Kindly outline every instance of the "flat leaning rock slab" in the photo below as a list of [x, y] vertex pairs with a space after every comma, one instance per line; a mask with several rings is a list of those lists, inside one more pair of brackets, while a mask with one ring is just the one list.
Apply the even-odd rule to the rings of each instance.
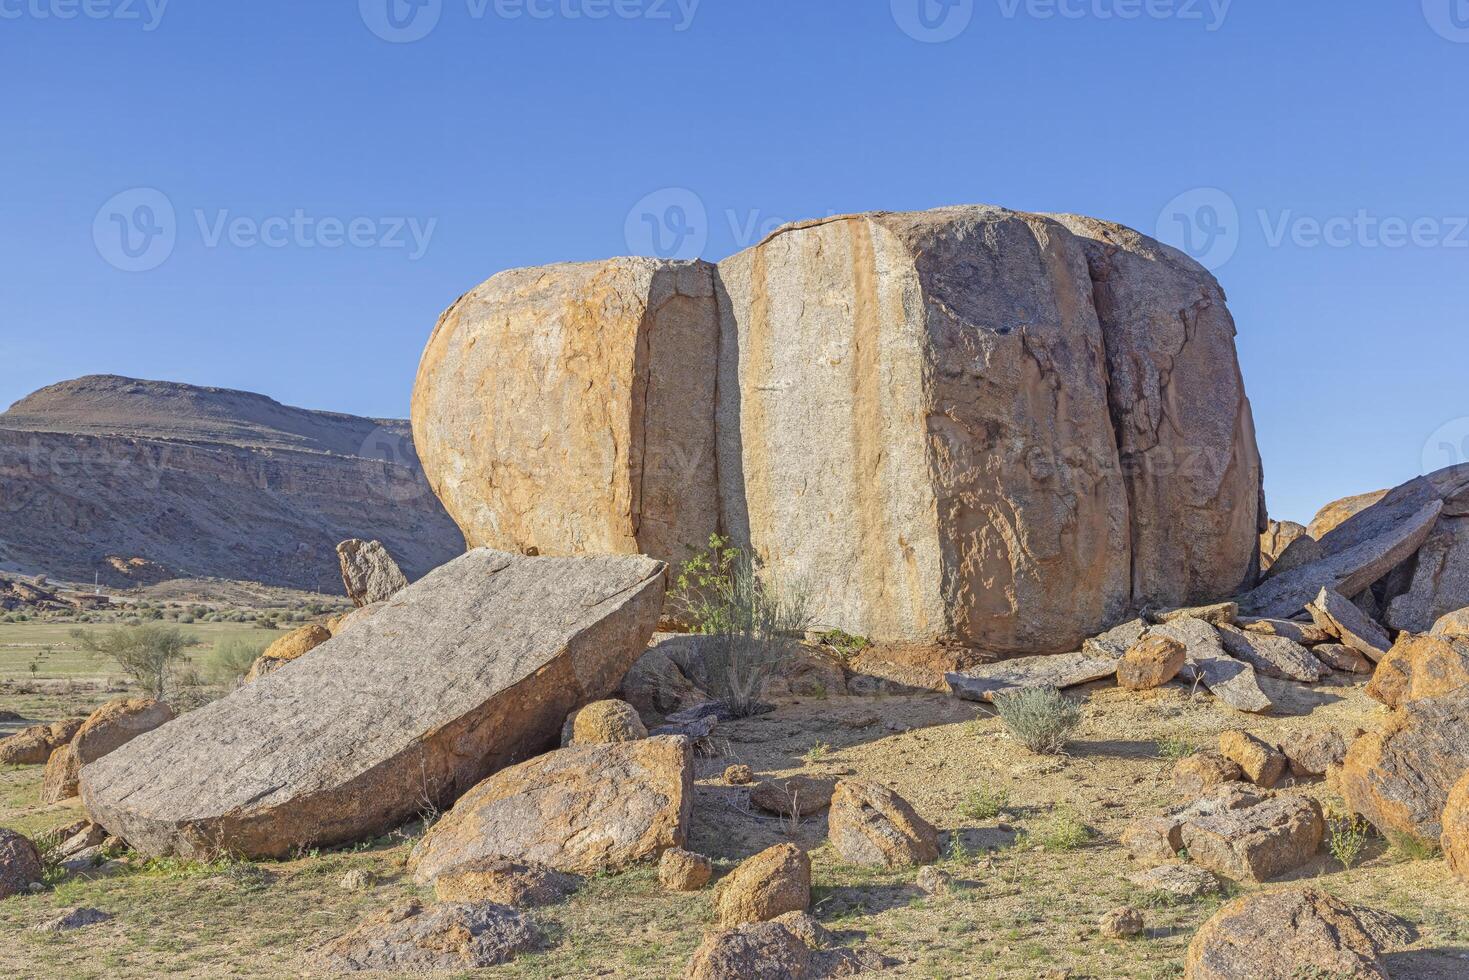
[[1307, 608], [1317, 626], [1330, 633], [1344, 645], [1362, 654], [1375, 662], [1380, 661], [1393, 644], [1386, 630], [1342, 594], [1324, 587]]
[[996, 694], [1027, 688], [1065, 688], [1104, 679], [1116, 674], [1118, 659], [1105, 654], [1070, 653], [1057, 655], [1044, 655], [1018, 658], [956, 673], [946, 673], [945, 678], [954, 694], [966, 700], [992, 702]]
[[1170, 637], [1184, 644], [1186, 652], [1186, 665], [1179, 678], [1187, 680], [1198, 679], [1216, 698], [1239, 710], [1254, 713], [1265, 713], [1273, 709], [1273, 703], [1260, 687], [1253, 666], [1227, 655], [1219, 629], [1200, 619], [1181, 619], [1154, 628], [1150, 632]]
[[1220, 634], [1225, 651], [1232, 657], [1252, 665], [1258, 673], [1270, 677], [1307, 683], [1317, 683], [1329, 672], [1324, 664], [1304, 646], [1284, 636], [1255, 633], [1228, 626], [1219, 626]]
[[139, 737], [81, 770], [81, 796], [94, 820], [144, 853], [203, 857], [226, 851], [249, 857], [280, 857], [299, 847], [345, 843], [380, 833], [419, 813], [428, 803], [446, 806], [490, 773], [556, 745], [563, 718], [573, 709], [608, 695], [646, 646], [662, 609], [664, 564], [646, 557], [530, 558], [478, 548], [441, 567], [387, 601], [376, 615], [231, 695]]

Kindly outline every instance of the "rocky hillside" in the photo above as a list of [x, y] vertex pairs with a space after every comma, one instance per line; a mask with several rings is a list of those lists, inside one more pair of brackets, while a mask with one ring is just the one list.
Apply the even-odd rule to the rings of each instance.
[[171, 576], [219, 577], [331, 592], [340, 591], [333, 548], [350, 536], [382, 540], [413, 578], [459, 554], [463, 539], [424, 481], [406, 421], [371, 419], [288, 407], [260, 394], [109, 376], [89, 376], [40, 389], [0, 415], [0, 568], [89, 581], [95, 572], [114, 586]]

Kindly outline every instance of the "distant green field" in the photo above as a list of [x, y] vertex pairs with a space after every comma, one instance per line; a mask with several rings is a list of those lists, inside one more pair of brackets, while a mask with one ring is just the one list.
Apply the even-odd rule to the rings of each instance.
[[[43, 680], [77, 678], [121, 678], [121, 672], [115, 663], [82, 651], [70, 634], [74, 628], [98, 633], [116, 627], [105, 624], [0, 623], [0, 680]], [[285, 630], [271, 630], [235, 623], [196, 623], [178, 627], [200, 639], [201, 645], [190, 650], [190, 657], [198, 663], [208, 663], [217, 644], [226, 639], [238, 638], [263, 646], [284, 635]]]

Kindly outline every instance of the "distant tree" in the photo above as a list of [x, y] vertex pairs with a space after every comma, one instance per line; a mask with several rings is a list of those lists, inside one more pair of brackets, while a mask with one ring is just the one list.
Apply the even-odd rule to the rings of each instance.
[[148, 625], [113, 628], [100, 633], [72, 629], [71, 636], [90, 654], [115, 660], [125, 673], [140, 684], [157, 700], [164, 700], [171, 675], [188, 660], [186, 651], [200, 643], [197, 637], [174, 626]]

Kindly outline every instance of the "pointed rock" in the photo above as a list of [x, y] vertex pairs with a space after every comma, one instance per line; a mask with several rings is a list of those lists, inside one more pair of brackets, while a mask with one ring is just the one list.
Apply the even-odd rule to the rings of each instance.
[[1376, 662], [1386, 654], [1392, 644], [1387, 632], [1356, 605], [1334, 590], [1323, 588], [1314, 601], [1308, 605], [1307, 609], [1316, 625], [1338, 639], [1344, 644]]

